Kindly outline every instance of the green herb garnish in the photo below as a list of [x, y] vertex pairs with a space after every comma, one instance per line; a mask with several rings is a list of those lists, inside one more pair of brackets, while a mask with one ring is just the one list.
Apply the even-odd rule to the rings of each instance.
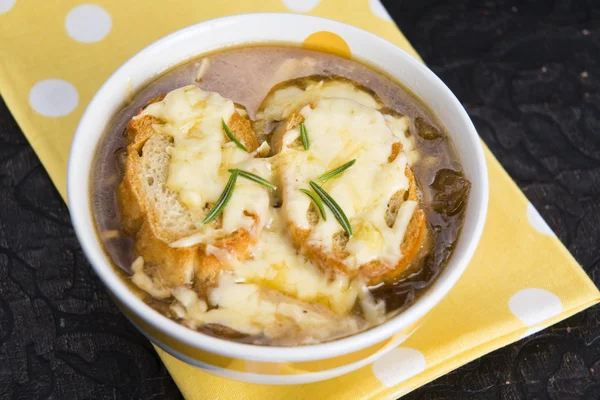
[[222, 119], [222, 126], [229, 139], [235, 143], [237, 147], [245, 151], [246, 152], [248, 152], [248, 149], [237, 139], [235, 137], [230, 130], [223, 118]]
[[234, 189], [239, 172], [238, 170], [234, 170], [231, 175], [226, 185], [224, 190], [219, 198], [215, 204], [211, 209], [208, 214], [202, 222], [202, 224], [206, 224], [214, 220], [217, 216], [221, 214], [231, 197]]
[[301, 122], [300, 127], [300, 131], [302, 143], [305, 150], [308, 150], [310, 146], [305, 124]]
[[341, 166], [327, 172], [316, 179], [317, 182], [321, 183], [333, 178], [342, 173], [356, 163], [356, 159], [354, 159]]
[[236, 171], [239, 175], [240, 176], [260, 184], [270, 189], [275, 190], [276, 190], [276, 186], [271, 183], [263, 178], [259, 176], [249, 172], [243, 170], [237, 169], [229, 169], [228, 171], [232, 173]]
[[315, 204], [319, 210], [324, 221], [326, 221], [326, 213], [321, 200], [316, 194], [308, 190], [304, 189], [299, 189], [300, 191], [310, 197]]
[[352, 237], [352, 229], [348, 219], [342, 209], [328, 193], [316, 183], [313, 181], [309, 181], [310, 185], [323, 201], [332, 212], [337, 220], [348, 235]]

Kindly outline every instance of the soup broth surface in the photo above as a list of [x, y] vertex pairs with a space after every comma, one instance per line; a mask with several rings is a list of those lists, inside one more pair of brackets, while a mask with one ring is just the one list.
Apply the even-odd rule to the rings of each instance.
[[[275, 85], [291, 79], [315, 75], [344, 77], [356, 82], [375, 93], [388, 108], [410, 118], [410, 134], [414, 136], [420, 157], [411, 167], [421, 192], [421, 205], [425, 212], [433, 238], [433, 245], [420, 270], [398, 282], [382, 284], [369, 288], [375, 301], [384, 301], [388, 319], [413, 303], [431, 284], [448, 261], [460, 232], [469, 184], [462, 175], [462, 169], [444, 128], [428, 109], [406, 89], [386, 76], [359, 62], [320, 52], [299, 48], [267, 45], [226, 49], [183, 64], [163, 74], [138, 93], [115, 115], [99, 145], [93, 169], [91, 210], [95, 219], [99, 236], [118, 273], [145, 302], [166, 316], [178, 320], [172, 309], [172, 300], [159, 300], [138, 289], [130, 280], [131, 266], [136, 257], [132, 250], [132, 238], [123, 234], [120, 214], [116, 199], [116, 189], [122, 179], [122, 167], [126, 142], [123, 133], [127, 124], [149, 100], [186, 85], [196, 85], [203, 90], [216, 92], [245, 108], [251, 120], [256, 118], [260, 105]], [[206, 333], [241, 342], [265, 345], [295, 345], [312, 343], [304, 336], [273, 340], [263, 335], [241, 334], [226, 327], [207, 324], [194, 328]], [[326, 340], [331, 340], [371, 328], [374, 324], [363, 321], [360, 309], [354, 306], [355, 317], [363, 322], [356, 331], [337, 332]], [[269, 139], [265, 136], [261, 136], [259, 142]]]

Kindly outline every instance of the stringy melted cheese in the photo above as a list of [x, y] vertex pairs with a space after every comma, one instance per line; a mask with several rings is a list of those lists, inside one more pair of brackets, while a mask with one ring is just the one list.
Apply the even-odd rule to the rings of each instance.
[[388, 126], [394, 135], [402, 144], [402, 150], [407, 157], [407, 161], [410, 166], [414, 165], [420, 158], [420, 154], [416, 147], [414, 136], [410, 134], [410, 119], [406, 116], [397, 116], [386, 114], [384, 118]]
[[228, 121], [236, 110], [233, 102], [216, 93], [204, 91], [195, 86], [187, 86], [172, 91], [161, 101], [149, 105], [140, 116], [151, 115], [165, 122], [153, 126], [154, 131], [173, 137], [173, 146], [167, 149], [170, 157], [167, 187], [178, 194], [180, 200], [190, 211], [200, 231], [196, 234], [177, 242], [174, 247], [188, 246], [207, 241], [210, 237], [229, 233], [239, 229], [251, 230], [257, 228], [254, 216], [258, 217], [259, 226], [263, 224], [269, 204], [269, 196], [265, 187], [244, 179], [238, 179], [235, 190], [223, 214], [222, 229], [218, 232], [200, 224], [206, 215], [207, 205], [213, 205], [222, 193], [230, 176], [228, 169], [238, 168], [254, 173], [267, 179], [271, 179], [271, 165], [267, 159], [254, 158], [254, 154], [245, 152], [228, 139], [222, 127], [222, 120]]
[[400, 208], [395, 222], [391, 228], [387, 226], [385, 217], [389, 200], [396, 192], [408, 189], [409, 183], [405, 173], [407, 162], [406, 155], [401, 152], [392, 162], [388, 162], [393, 143], [398, 141], [380, 112], [353, 101], [342, 99], [323, 99], [300, 109], [310, 142], [309, 150], [292, 146], [301, 134], [298, 126], [283, 135], [283, 150], [278, 161], [280, 178], [283, 182], [284, 210], [290, 221], [301, 229], [310, 230], [308, 242], [327, 253], [332, 253], [334, 236], [343, 230], [330, 209], [326, 208], [327, 220], [320, 218], [315, 227], [310, 225], [307, 213], [312, 201], [299, 189], [310, 189], [308, 182], [316, 179], [321, 175], [354, 159], [356, 163], [341, 175], [324, 183], [323, 187], [340, 206], [350, 221], [353, 233], [346, 246], [349, 256], [343, 261], [349, 269], [356, 269], [368, 262], [379, 259], [388, 264], [395, 265], [402, 256], [400, 248], [408, 224], [417, 204], [413, 201], [405, 201]]
[[219, 276], [218, 286], [210, 292], [209, 302], [216, 307], [209, 310], [205, 302], [198, 298], [197, 294], [190, 289], [182, 288], [173, 292], [179, 303], [172, 306], [172, 311], [180, 318], [184, 319], [191, 326], [195, 328], [205, 324], [219, 324], [249, 335], [260, 335], [270, 338], [279, 338], [279, 344], [295, 343], [299, 340], [304, 344], [317, 343], [332, 337], [356, 331], [364, 327], [365, 323], [358, 318], [335, 313], [321, 305], [302, 302], [272, 290], [266, 290], [258, 284], [236, 282], [236, 278], [231, 273], [223, 272]]
[[224, 267], [233, 273], [238, 281], [248, 283], [254, 283], [266, 288], [274, 289], [296, 299], [312, 303], [318, 303], [328, 307], [339, 314], [348, 314], [358, 298], [359, 288], [346, 277], [341, 275], [332, 280], [325, 277], [321, 270], [314, 266], [294, 248], [286, 231], [287, 225], [279, 209], [271, 209], [268, 223], [261, 234], [260, 238], [253, 250], [250, 258], [243, 261], [238, 260], [226, 251], [210, 246], [206, 253], [215, 255]]

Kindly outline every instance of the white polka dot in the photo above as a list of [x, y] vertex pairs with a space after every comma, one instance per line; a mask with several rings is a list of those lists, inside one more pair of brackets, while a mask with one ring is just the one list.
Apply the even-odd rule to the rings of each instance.
[[527, 217], [530, 224], [534, 229], [540, 233], [551, 236], [556, 236], [552, 230], [545, 221], [534, 206], [530, 202], [527, 207]]
[[372, 12], [378, 17], [388, 21], [393, 21], [393, 20], [385, 8], [382, 4], [380, 0], [369, 0], [369, 5]]
[[320, 2], [320, 0], [282, 0], [283, 4], [292, 11], [297, 12], [307, 12], [311, 10], [317, 6]]
[[8, 12], [15, 4], [16, 2], [16, 0], [0, 0], [0, 14]]
[[29, 102], [32, 108], [37, 112], [45, 116], [52, 117], [64, 116], [70, 113], [78, 104], [78, 93], [74, 86], [68, 82], [58, 79], [46, 79], [35, 84], [32, 88], [29, 94]]
[[541, 331], [542, 330], [546, 328], [543, 326], [538, 326], [526, 330], [525, 332], [521, 337], [521, 339], [525, 338], [534, 334]]
[[378, 380], [387, 387], [392, 387], [424, 371], [426, 367], [426, 360], [422, 353], [417, 350], [409, 348], [396, 348], [375, 361], [372, 366], [373, 373]]
[[562, 304], [559, 298], [554, 294], [546, 290], [534, 288], [528, 288], [518, 292], [511, 297], [508, 305], [511, 312], [526, 325], [531, 326], [556, 316], [562, 312]]
[[74, 8], [67, 14], [65, 22], [65, 27], [69, 36], [78, 41], [88, 43], [100, 41], [109, 33], [112, 23], [110, 14], [100, 6], [89, 4], [84, 4]]

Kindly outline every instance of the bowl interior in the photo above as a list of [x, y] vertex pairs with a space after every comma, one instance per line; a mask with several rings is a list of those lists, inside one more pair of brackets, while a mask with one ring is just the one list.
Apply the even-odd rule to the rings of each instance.
[[[487, 174], [482, 148], [477, 133], [462, 106], [446, 86], [426, 67], [407, 53], [381, 38], [356, 28], [337, 22], [319, 18], [292, 14], [247, 14], [212, 20], [189, 27], [161, 39], [134, 56], [110, 77], [93, 98], [80, 121], [71, 149], [68, 172], [68, 198], [72, 220], [78, 237], [84, 250], [96, 272], [119, 302], [150, 324], [170, 336], [187, 344], [227, 356], [262, 361], [304, 361], [332, 357], [358, 350], [383, 340], [420, 319], [447, 293], [465, 269], [477, 245], [485, 219], [488, 195]], [[463, 229], [450, 262], [427, 292], [405, 311], [381, 325], [365, 332], [331, 342], [315, 345], [292, 348], [269, 347], [235, 343], [194, 332], [164, 317], [145, 304], [132, 293], [115, 273], [95, 234], [94, 224], [90, 211], [90, 173], [97, 144], [113, 115], [122, 107], [132, 87], [134, 94], [162, 72], [185, 61], [214, 50], [242, 44], [279, 42], [301, 44], [305, 38], [318, 31], [328, 31], [340, 36], [348, 45], [353, 56], [360, 60], [364, 60], [401, 82], [421, 99], [445, 125], [451, 137], [467, 177], [473, 185], [466, 211]]]

